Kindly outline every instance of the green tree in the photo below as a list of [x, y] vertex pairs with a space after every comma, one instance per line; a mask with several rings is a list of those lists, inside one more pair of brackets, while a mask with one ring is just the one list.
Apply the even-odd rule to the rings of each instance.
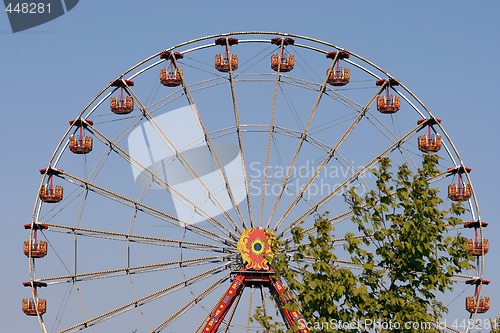
[[500, 314], [498, 317], [494, 318], [490, 318], [488, 321], [489, 326], [491, 326], [491, 328], [490, 333], [500, 333]]
[[[376, 178], [376, 188], [362, 196], [358, 195], [355, 188], [350, 189], [345, 197], [353, 212], [352, 221], [359, 231], [358, 236], [351, 233], [345, 235], [344, 251], [349, 257], [348, 261], [360, 268], [354, 270], [338, 265], [334, 232], [334, 227], [330, 222], [327, 214], [317, 216], [314, 224], [315, 234], [306, 233], [300, 225], [293, 229], [293, 241], [297, 250], [292, 259], [285, 254], [289, 249], [289, 245], [277, 242], [273, 265], [276, 274], [286, 281], [289, 289], [301, 307], [300, 311], [312, 332], [362, 332], [374, 327], [381, 331], [416, 332], [415, 327], [406, 328], [407, 323], [435, 323], [447, 309], [438, 299], [437, 294], [447, 292], [453, 288], [452, 275], [471, 267], [471, 258], [465, 250], [465, 238], [448, 234], [448, 228], [463, 223], [459, 217], [465, 210], [460, 204], [452, 204], [450, 210], [439, 210], [442, 199], [438, 196], [439, 190], [431, 187], [429, 180], [439, 173], [437, 169], [438, 157], [426, 154], [421, 167], [414, 175], [407, 165], [400, 166], [396, 175], [392, 174], [390, 159], [383, 159], [378, 167], [372, 171]], [[279, 324], [273, 323], [259, 311], [256, 317], [267, 328], [279, 333]], [[339, 327], [341, 323], [360, 323], [355, 329], [351, 326]], [[416, 331], [439, 332], [434, 328], [420, 329]], [[292, 266], [301, 266], [300, 275]]]

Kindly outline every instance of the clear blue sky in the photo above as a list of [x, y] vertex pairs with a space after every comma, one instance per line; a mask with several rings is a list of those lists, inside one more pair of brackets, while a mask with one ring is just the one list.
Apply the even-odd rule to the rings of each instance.
[[492, 307], [488, 315], [494, 317], [500, 313], [499, 268], [497, 260], [500, 252], [496, 239], [500, 236], [498, 213], [498, 175], [500, 135], [498, 129], [499, 120], [500, 30], [500, 4], [497, 0], [465, 1], [360, 1], [272, 2], [259, 0], [250, 2], [137, 1], [123, 0], [93, 1], [81, 1], [71, 12], [51, 22], [24, 32], [12, 34], [5, 12], [0, 15], [0, 96], [2, 103], [1, 149], [3, 182], [1, 198], [4, 231], [0, 247], [3, 258], [0, 298], [4, 303], [0, 314], [1, 332], [38, 332], [37, 319], [27, 317], [20, 311], [21, 300], [28, 292], [20, 283], [28, 279], [28, 260], [22, 253], [22, 243], [28, 235], [21, 227], [30, 221], [40, 177], [38, 169], [44, 167], [71, 119], [112, 79], [139, 61], [169, 46], [201, 36], [232, 31], [281, 31], [313, 37], [347, 48], [379, 65], [401, 80], [440, 118], [445, 119], [445, 127], [469, 167], [473, 169], [471, 176], [478, 196], [482, 219], [491, 223], [485, 233], [492, 247], [486, 258], [486, 276], [493, 281], [483, 292], [492, 297]]

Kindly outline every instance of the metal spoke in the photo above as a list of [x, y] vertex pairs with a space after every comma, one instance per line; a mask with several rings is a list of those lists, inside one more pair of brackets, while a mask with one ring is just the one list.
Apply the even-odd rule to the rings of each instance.
[[252, 284], [250, 288], [251, 288], [249, 304], [248, 315], [246, 330], [246, 333], [248, 333], [250, 328], [251, 320], [252, 316], [253, 298], [255, 288], [253, 284]]
[[99, 279], [103, 279], [127, 275], [132, 274], [136, 275], [146, 273], [172, 269], [178, 269], [182, 268], [215, 263], [220, 263], [229, 260], [227, 259], [235, 255], [227, 254], [228, 255], [213, 256], [191, 259], [187, 259], [153, 264], [128, 267], [99, 271], [50, 277], [41, 278], [38, 280], [50, 284], [68, 283]]
[[275, 78], [275, 85], [273, 95], [273, 101], [271, 111], [271, 119], [269, 123], [269, 132], [268, 137], [266, 158], [264, 172], [264, 177], [262, 183], [262, 187], [261, 204], [259, 222], [259, 226], [262, 226], [263, 220], [263, 216], [265, 204], [265, 195], [266, 197], [268, 170], [271, 151], [271, 147], [273, 136], [275, 116], [277, 100], [277, 95], [279, 86], [279, 82], [281, 75], [281, 55], [283, 54], [284, 44], [284, 39], [282, 38], [280, 46], [279, 57], [279, 63], [277, 72]]
[[[304, 193], [308, 190], [310, 186], [326, 166], [337, 150], [347, 138], [352, 131], [361, 120], [364, 116], [366, 112], [370, 107], [373, 103], [373, 102], [383, 89], [385, 86], [384, 84], [371, 98], [368, 102], [360, 112], [356, 118], [347, 129], [335, 145], [330, 151], [321, 164], [303, 187], [294, 200], [287, 209], [275, 225], [274, 230], [277, 230], [291, 211], [301, 199]], [[287, 175], [286, 180], [283, 182], [282, 191], [286, 185], [286, 181], [290, 175], [291, 170]], [[304, 137], [306, 133], [304, 130]], [[295, 162], [295, 155], [293, 162]], [[277, 206], [276, 202], [275, 209]], [[299, 148], [301, 145], [299, 143]], [[296, 153], [298, 154], [298, 149]], [[280, 196], [282, 193], [280, 191]], [[325, 82], [326, 85], [326, 79]]]
[[77, 184], [101, 195], [131, 207], [138, 207], [140, 211], [144, 212], [174, 225], [183, 229], [192, 231], [202, 236], [227, 244], [234, 243], [234, 241], [196, 225], [185, 222], [176, 217], [134, 200], [89, 182], [76, 176], [60, 170], [60, 178], [67, 179], [61, 176], [67, 176], [69, 181], [70, 180], [76, 181]]
[[233, 237], [233, 238], [237, 238], [233, 231], [227, 228], [219, 221], [216, 218], [205, 212], [202, 207], [194, 203], [187, 197], [178, 191], [168, 183], [147, 167], [143, 165], [135, 159], [127, 152], [108, 138], [96, 128], [91, 125], [90, 127], [94, 130], [98, 137], [102, 139], [104, 143], [109, 144], [111, 149], [116, 152], [123, 158], [139, 169], [144, 171], [149, 174], [156, 184], [160, 186], [177, 198], [186, 205], [192, 207], [203, 216], [207, 219], [206, 220], [224, 233]]
[[[238, 137], [238, 141], [239, 147], [241, 154], [241, 161], [243, 169], [243, 175], [245, 183], [246, 194], [246, 198], [249, 216], [250, 222], [250, 226], [253, 228], [254, 224], [252, 206], [251, 199], [250, 188], [245, 158], [245, 154], [242, 135], [241, 128], [241, 124], [240, 117], [236, 95], [234, 74], [232, 66], [232, 61], [228, 58], [229, 67], [229, 77], [234, 114], [236, 125], [236, 130]], [[230, 48], [229, 41], [226, 37], [226, 46], [229, 58]], [[243, 228], [246, 229], [247, 228], [244, 218], [243, 221]]]
[[[267, 318], [268, 314], [266, 300], [266, 296], [264, 290], [264, 286], [262, 285], [260, 285], [261, 299], [263, 311], [264, 316], [266, 316]], [[267, 330], [263, 333], [268, 333], [269, 331]]]
[[[397, 148], [397, 146], [412, 137], [420, 126], [418, 125], [411, 130], [397, 141], [395, 142], [374, 158], [363, 167], [354, 173], [341, 184], [335, 188], [331, 191], [315, 204], [307, 210], [292, 222], [288, 226], [285, 230], [292, 228], [299, 222], [303, 220], [307, 217], [314, 213], [317, 209], [323, 205], [340, 192], [345, 187], [359, 176], [368, 170], [384, 157]], [[285, 232], [281, 232], [278, 238], [282, 236]], [[280, 221], [284, 220], [286, 216], [283, 216]]]
[[175, 248], [216, 252], [222, 252], [229, 251], [234, 248], [230, 246], [223, 246], [205, 243], [196, 242], [184, 240], [138, 235], [127, 233], [122, 233], [86, 228], [53, 224], [51, 223], [44, 223], [50, 228], [46, 231], [68, 233], [66, 234], [88, 237], [105, 238], [120, 241], [128, 241], [136, 243], [164, 246]]
[[57, 333], [75, 332], [87, 327], [89, 327], [103, 321], [108, 320], [116, 316], [126, 312], [172, 293], [181, 289], [188, 285], [195, 283], [208, 278], [226, 269], [230, 263], [213, 268], [184, 280], [178, 282], [161, 290], [138, 299], [102, 314], [62, 330]]
[[[130, 90], [131, 94], [138, 103], [144, 116], [162, 139], [168, 146], [171, 151], [175, 153], [175, 155], [203, 191], [205, 191], [207, 196], [217, 208], [222, 215], [224, 215], [231, 224], [236, 232], [238, 233], [238, 228], [233, 220], [216, 196], [199, 176], [193, 167], [185, 157], [181, 150], [177, 147], [171, 139], [159, 125], [148, 110], [145, 105], [144, 106], [132, 90]], [[226, 185], [228, 187], [227, 177], [215, 153], [209, 137], [202, 122], [194, 103], [191, 99], [190, 104], [198, 118], [199, 121], [203, 129], [204, 135], [213, 158], [222, 174], [223, 174]], [[190, 92], [185, 85], [185, 91], [186, 95]], [[227, 189], [231, 197], [232, 194], [230, 189]], [[173, 58], [177, 68], [177, 63], [174, 56]], [[184, 79], [181, 71], [181, 77], [183, 81]]]
[[[328, 219], [330, 223], [335, 224], [345, 220], [345, 219], [350, 218], [353, 214], [353, 210], [349, 210], [336, 216]], [[443, 171], [432, 177], [427, 178], [427, 181], [431, 184], [441, 180], [445, 177], [449, 176], [449, 171]], [[295, 224], [290, 224], [280, 233], [281, 237], [280, 239], [289, 244], [292, 240], [292, 236], [284, 238], [283, 236], [291, 232]], [[314, 234], [316, 227], [312, 226], [307, 228], [303, 231], [305, 236], [306, 235]], [[351, 174], [357, 177], [356, 173]], [[392, 194], [396, 193], [393, 190]]]
[[160, 332], [171, 323], [185, 313], [191, 308], [216, 289], [220, 285], [225, 281], [229, 279], [230, 273], [226, 273], [226, 274], [204, 290], [183, 306], [176, 312], [155, 328], [151, 333], [155, 333]]
[[[203, 121], [197, 108], [185, 79], [182, 70], [180, 75], [184, 91], [189, 103], [193, 110], [199, 122], [201, 127], [210, 152], [218, 169], [220, 173], [223, 178], [227, 192], [234, 208], [235, 209], [240, 220], [241, 225], [244, 226], [245, 222], [238, 203], [237, 203], [228, 180], [227, 175], [224, 168], [219, 159], [215, 150], [211, 139], [208, 133], [205, 125]], [[177, 69], [178, 65], [177, 59], [173, 57], [173, 61]], [[238, 227], [234, 225], [236, 233], [240, 233], [241, 232]], [[227, 215], [227, 212], [223, 213]]]
[[233, 307], [232, 308], [227, 321], [226, 326], [224, 330], [224, 333], [227, 333], [230, 327], [230, 325], [232, 321], [237, 308], [240, 300], [241, 298], [242, 293], [239, 293], [236, 297], [234, 303], [235, 303]]
[[[319, 93], [317, 97], [314, 105], [312, 109], [307, 122], [301, 134], [298, 146], [297, 147], [288, 169], [287, 173], [282, 183], [279, 194], [278, 194], [267, 222], [266, 228], [269, 228], [282, 196], [284, 192], [292, 171], [303, 145], [304, 141], [306, 141], [308, 133], [310, 127], [319, 105], [322, 97], [326, 89], [328, 78], [330, 72], [334, 67], [338, 56], [338, 52], [332, 62], [327, 72], [327, 74], [321, 86], [320, 85]], [[275, 230], [280, 226], [278, 225], [273, 229]]]

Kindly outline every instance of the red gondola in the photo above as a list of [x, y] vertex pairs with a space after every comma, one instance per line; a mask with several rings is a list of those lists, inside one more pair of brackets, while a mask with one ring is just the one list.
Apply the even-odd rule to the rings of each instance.
[[441, 122], [441, 119], [430, 118], [432, 119], [422, 119], [417, 122], [417, 124], [423, 124], [427, 125], [427, 135], [422, 135], [418, 137], [418, 146], [419, 150], [425, 153], [437, 152], [441, 149], [442, 145], [442, 140], [441, 136], [433, 131], [433, 125]]
[[170, 87], [174, 87], [178, 86], [182, 84], [182, 70], [176, 67], [176, 63], [175, 60], [183, 58], [183, 54], [179, 52], [164, 51], [160, 54], [160, 58], [163, 59], [169, 60], [170, 62], [169, 66], [161, 69], [160, 72], [160, 83], [165, 86]]
[[44, 258], [47, 254], [47, 245], [48, 245], [46, 241], [38, 241], [38, 230], [48, 229], [48, 225], [40, 223], [36, 223], [32, 226], [31, 224], [25, 224], [24, 227], [26, 229], [31, 229], [33, 226], [33, 237], [31, 241], [30, 240], [24, 241], [24, 253], [27, 257], [36, 258]]
[[93, 122], [90, 120], [85, 120], [80, 119], [76, 120], [71, 120], [70, 125], [76, 126], [78, 130], [78, 133], [75, 137], [75, 134], [72, 134], [69, 139], [69, 148], [73, 153], [78, 154], [86, 154], [92, 151], [93, 145], [93, 141], [91, 136], [84, 135], [84, 129], [86, 129], [88, 125], [93, 125]]
[[23, 282], [24, 287], [33, 287], [33, 292], [34, 298], [26, 298], [22, 300], [22, 309], [25, 314], [30, 316], [43, 315], [46, 311], [47, 306], [46, 305], [47, 303], [45, 299], [38, 298], [37, 292], [37, 288], [42, 287], [46, 287], [48, 284], [41, 282], [34, 281], [32, 282]]
[[294, 67], [294, 55], [289, 53], [285, 54], [284, 50], [284, 46], [289, 45], [293, 45], [295, 41], [291, 38], [284, 38], [276, 37], [271, 40], [271, 43], [280, 46], [280, 54], [273, 54], [271, 60], [271, 68], [275, 71], [283, 72], [287, 72], [291, 71]]
[[475, 295], [466, 297], [466, 310], [470, 313], [484, 313], [488, 311], [490, 307], [490, 297], [483, 296], [479, 297], [479, 289], [481, 285], [488, 285], [490, 281], [488, 280], [482, 280], [476, 279], [478, 280], [470, 280], [466, 281], [466, 284], [475, 284]]
[[462, 173], [470, 173], [472, 169], [461, 167], [457, 167], [459, 168], [449, 169], [448, 172], [457, 174], [457, 182], [453, 183], [448, 186], [448, 197], [453, 201], [466, 201], [470, 199], [472, 192], [472, 188], [470, 184], [464, 184], [462, 180]]
[[215, 59], [215, 67], [218, 71], [223, 72], [235, 71], [238, 67], [238, 55], [230, 53], [230, 46], [238, 44], [238, 39], [229, 37], [230, 38], [223, 37], [215, 40], [215, 45], [220, 45], [225, 47], [225, 54], [216, 54]]
[[334, 86], [343, 86], [350, 82], [350, 72], [349, 68], [342, 68], [340, 64], [342, 59], [349, 58], [349, 53], [344, 51], [338, 52], [330, 52], [326, 54], [326, 58], [335, 59], [334, 69], [328, 69], [327, 72], [328, 77], [326, 82]]
[[63, 198], [63, 187], [59, 185], [53, 185], [53, 176], [59, 174], [57, 170], [49, 168], [50, 169], [42, 169], [38, 171], [43, 174], [47, 173], [47, 183], [42, 185], [39, 192], [39, 197], [43, 202], [48, 203], [56, 203], [60, 202]]
[[131, 80], [116, 80], [111, 83], [111, 86], [120, 88], [120, 97], [112, 96], [110, 100], [110, 107], [112, 112], [116, 114], [127, 114], [131, 113], [134, 109], [134, 102], [133, 98], [129, 95], [125, 96], [125, 94], [127, 87], [133, 86], [134, 82]]
[[395, 95], [391, 96], [390, 92], [391, 90], [391, 86], [396, 86], [400, 84], [394, 79], [384, 79], [376, 81], [376, 85], [379, 86], [386, 84], [385, 88], [386, 94], [378, 96], [377, 101], [377, 108], [379, 112], [386, 114], [392, 114], [397, 112], [400, 108], [400, 97]]

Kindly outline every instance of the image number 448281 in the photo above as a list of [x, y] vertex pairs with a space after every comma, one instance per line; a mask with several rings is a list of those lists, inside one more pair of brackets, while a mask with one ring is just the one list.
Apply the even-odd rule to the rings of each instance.
[[51, 14], [51, 4], [42, 2], [38, 3], [21, 3], [10, 3], [6, 4], [6, 12], [10, 13], [27, 14], [45, 14], [43, 13]]
[[79, 0], [34, 0], [37, 2], [31, 2], [24, 0], [17, 1], [13, 0], [4, 0], [5, 10], [9, 19], [12, 30], [14, 33], [32, 28], [44, 24], [61, 16], [73, 9], [78, 4]]

